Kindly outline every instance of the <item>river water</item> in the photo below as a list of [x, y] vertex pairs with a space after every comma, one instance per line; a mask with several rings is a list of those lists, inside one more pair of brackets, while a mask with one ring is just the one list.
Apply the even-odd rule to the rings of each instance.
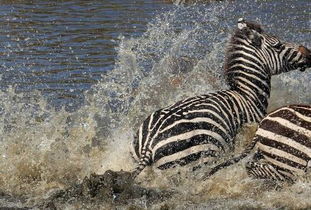
[[[93, 173], [103, 173], [107, 170], [131, 170], [135, 166], [130, 157], [129, 148], [135, 131], [144, 118], [153, 111], [187, 97], [225, 88], [221, 69], [227, 42], [236, 25], [237, 19], [241, 17], [261, 23], [265, 30], [285, 40], [301, 44], [311, 48], [311, 2], [307, 0], [262, 0], [220, 1], [205, 3], [185, 3], [156, 0], [52, 1], [39, 1], [1, 0], [0, 5], [0, 52], [1, 56], [0, 89], [0, 206], [21, 208], [35, 206], [56, 190], [67, 188]], [[172, 209], [235, 209], [246, 208], [272, 209], [285, 208], [290, 209], [311, 208], [311, 183], [307, 177], [291, 186], [286, 186], [281, 189], [269, 188], [264, 182], [247, 178], [242, 162], [203, 182], [198, 179], [200, 173], [193, 174], [183, 167], [161, 172], [152, 167], [141, 174], [138, 181], [142, 186], [162, 190], [174, 189], [175, 195], [160, 202], [150, 204], [142, 197], [129, 204], [117, 204], [69, 202], [60, 205], [62, 209], [127, 209], [131, 208]], [[290, 103], [311, 103], [311, 71], [291, 72], [273, 78], [269, 110]], [[190, 64], [187, 68], [176, 68], [173, 63], [180, 58], [188, 60]], [[250, 132], [244, 132], [237, 137], [241, 145], [250, 139]], [[237, 152], [242, 146], [237, 146]]]

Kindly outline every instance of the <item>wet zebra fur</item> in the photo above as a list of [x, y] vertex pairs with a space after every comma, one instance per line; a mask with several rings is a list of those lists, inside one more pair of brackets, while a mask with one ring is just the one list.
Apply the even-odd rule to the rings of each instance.
[[138, 164], [132, 174], [134, 178], [148, 165], [155, 164], [160, 170], [179, 165], [183, 166], [189, 163], [200, 164], [215, 160], [234, 149], [234, 137], [243, 124], [253, 122], [259, 122], [266, 114], [271, 87], [270, 82], [270, 76], [297, 69], [302, 71], [311, 66], [310, 57], [310, 51], [305, 47], [281, 41], [275, 37], [264, 32], [258, 24], [247, 22], [243, 19], [239, 19], [238, 26], [230, 41], [225, 62], [225, 75], [230, 88], [228, 89], [185, 99], [165, 108], [153, 112], [141, 125], [133, 141], [132, 154]]
[[253, 177], [263, 179], [268, 179], [280, 181], [286, 181], [293, 182], [296, 177], [305, 173], [311, 166], [311, 105], [290, 105], [288, 106], [282, 107], [270, 113], [260, 122], [259, 127], [251, 144], [238, 156], [228, 160], [223, 163], [216, 166], [204, 177], [206, 179], [223, 168], [238, 162], [252, 153], [253, 157], [251, 161], [247, 162], [246, 167], [247, 173]]

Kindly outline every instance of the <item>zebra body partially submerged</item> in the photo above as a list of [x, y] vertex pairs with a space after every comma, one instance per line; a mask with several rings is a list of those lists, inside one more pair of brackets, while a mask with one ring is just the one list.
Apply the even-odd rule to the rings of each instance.
[[293, 182], [297, 176], [305, 174], [311, 166], [311, 105], [290, 105], [288, 106], [282, 107], [268, 114], [260, 123], [253, 140], [246, 150], [240, 155], [214, 167], [205, 178], [210, 176], [221, 169], [239, 161], [251, 154], [254, 156], [251, 161], [247, 162], [246, 167], [247, 173], [255, 178], [276, 180], [281, 181], [288, 181]]
[[136, 152], [145, 158], [143, 164], [157, 163], [158, 168], [165, 169], [170, 167], [175, 164], [182, 165], [198, 160], [202, 161], [205, 157], [208, 161], [211, 157], [218, 157], [221, 153], [232, 151], [234, 147], [233, 137], [235, 136], [237, 130], [246, 122], [258, 121], [265, 115], [265, 110], [254, 110], [248, 111], [250, 106], [248, 100], [236, 91], [226, 90], [190, 98], [163, 109], [157, 111], [151, 114], [138, 130], [138, 142], [133, 146]]
[[133, 143], [133, 156], [138, 162], [138, 166], [133, 173], [133, 177], [136, 177], [148, 164], [157, 163], [158, 168], [163, 169], [177, 165], [185, 165], [193, 161], [204, 162], [208, 162], [219, 157], [228, 152], [233, 150], [235, 144], [234, 137], [243, 124], [253, 122], [258, 122], [266, 115], [266, 111], [270, 94], [270, 79], [272, 75], [297, 69], [303, 70], [307, 67], [311, 66], [310, 51], [304, 47], [287, 43], [283, 43], [276, 38], [263, 32], [260, 26], [240, 19], [239, 21], [238, 28], [231, 39], [227, 55], [227, 59], [225, 65], [225, 73], [230, 89], [189, 98], [154, 112], [143, 122], [138, 131]]

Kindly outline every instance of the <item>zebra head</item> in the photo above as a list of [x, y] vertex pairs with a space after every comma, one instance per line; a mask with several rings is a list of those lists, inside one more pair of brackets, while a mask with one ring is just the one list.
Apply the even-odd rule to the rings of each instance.
[[304, 46], [286, 42], [281, 41], [280, 39], [274, 36], [268, 34], [264, 32], [260, 25], [251, 22], [245, 21], [242, 17], [238, 21], [237, 41], [244, 45], [244, 48], [248, 48], [247, 52], [253, 56], [254, 56], [256, 63], [264, 64], [263, 68], [271, 75], [281, 74], [280, 73], [298, 69], [301, 71], [311, 67], [311, 51]]

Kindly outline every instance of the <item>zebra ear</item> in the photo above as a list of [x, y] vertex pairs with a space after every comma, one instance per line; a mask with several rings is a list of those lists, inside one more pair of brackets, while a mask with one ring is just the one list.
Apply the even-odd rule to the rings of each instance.
[[238, 21], [238, 27], [241, 31], [244, 27], [245, 29], [247, 26], [246, 22], [244, 18], [239, 18]]
[[258, 32], [257, 32], [253, 30], [251, 30], [251, 32], [248, 36], [248, 37], [251, 41], [252, 44], [257, 47], [261, 47], [262, 43], [262, 41], [261, 37]]
[[260, 26], [249, 22], [247, 22], [242, 18], [241, 17], [238, 21], [238, 27], [246, 36], [254, 46], [259, 47], [261, 46], [262, 42], [261, 37], [259, 33], [260, 32], [262, 32], [262, 30]]
[[262, 39], [259, 33], [258, 32], [247, 27], [243, 27], [245, 28], [241, 28], [243, 29], [241, 30], [243, 34], [244, 34], [246, 39], [248, 39], [249, 42], [256, 47], [261, 47], [262, 43]]

